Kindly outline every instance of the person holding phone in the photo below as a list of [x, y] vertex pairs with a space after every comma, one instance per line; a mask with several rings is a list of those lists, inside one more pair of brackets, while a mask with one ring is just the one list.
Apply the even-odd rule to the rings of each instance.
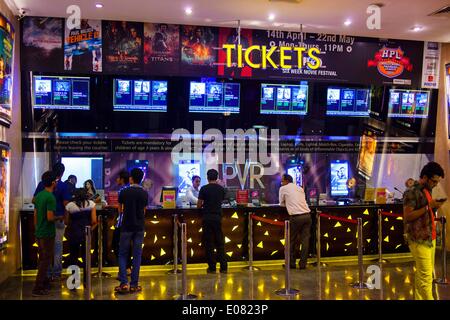
[[444, 178], [444, 171], [438, 163], [434, 162], [430, 162], [422, 168], [419, 181], [416, 181], [413, 186], [407, 189], [403, 196], [403, 210], [405, 233], [406, 239], [415, 262], [416, 272], [415, 270], [414, 296], [416, 300], [434, 300], [432, 288], [436, 239], [435, 210], [439, 209], [447, 199], [440, 199], [438, 200], [432, 199], [431, 192], [433, 188], [437, 186], [441, 179]]

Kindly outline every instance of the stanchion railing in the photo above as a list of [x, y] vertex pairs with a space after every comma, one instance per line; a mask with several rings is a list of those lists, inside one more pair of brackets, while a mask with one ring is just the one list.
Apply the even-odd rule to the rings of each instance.
[[446, 248], [446, 217], [443, 216], [438, 219], [441, 223], [441, 230], [442, 228], [441, 234], [441, 238], [442, 246], [441, 244], [442, 256], [442, 277], [439, 279], [435, 280], [435, 283], [445, 285], [449, 284], [447, 277], [447, 273]]
[[103, 216], [99, 214], [98, 219], [98, 226], [97, 230], [98, 238], [98, 272], [92, 275], [94, 277], [111, 277], [111, 274], [104, 272], [103, 271]]
[[178, 214], [175, 213], [173, 216], [173, 269], [167, 272], [169, 274], [174, 274], [181, 273], [181, 272], [178, 268], [178, 228], [180, 223], [178, 218]]
[[359, 281], [356, 283], [352, 284], [353, 289], [354, 288], [363, 289], [367, 289], [368, 287], [366, 283], [364, 283], [363, 278], [364, 273], [363, 264], [363, 243], [362, 218], [357, 218], [357, 229], [358, 237], [357, 241], [358, 245], [358, 257]]
[[285, 248], [284, 252], [285, 256], [285, 287], [280, 289], [275, 292], [277, 295], [284, 296], [293, 296], [299, 294], [299, 290], [291, 288], [290, 285], [290, 224], [288, 220], [287, 219], [284, 223], [285, 229], [284, 233], [285, 237]]
[[175, 299], [180, 300], [193, 300], [197, 298], [197, 296], [193, 294], [188, 294], [187, 291], [187, 224], [182, 222], [181, 226], [182, 256], [182, 293]]
[[384, 263], [388, 263], [389, 261], [385, 259], [384, 260], [382, 255], [383, 237], [383, 216], [391, 217], [396, 218], [402, 218], [402, 215], [389, 212], [385, 212], [380, 209], [377, 210], [378, 218], [378, 259], [374, 259], [373, 261], [377, 261], [380, 264]]
[[253, 271], [258, 270], [260, 269], [254, 266], [253, 267], [253, 262], [254, 254], [253, 249], [254, 251], [253, 236], [253, 217], [254, 213], [250, 212], [248, 214], [248, 266], [243, 268], [246, 270]]

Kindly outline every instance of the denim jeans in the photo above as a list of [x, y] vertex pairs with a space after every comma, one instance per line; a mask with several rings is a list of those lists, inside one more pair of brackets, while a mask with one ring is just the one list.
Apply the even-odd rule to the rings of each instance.
[[49, 277], [53, 276], [60, 277], [62, 272], [62, 263], [63, 245], [63, 241], [65, 229], [65, 225], [63, 221], [56, 221], [55, 224], [56, 231], [54, 247], [54, 256], [52, 262], [52, 264], [48, 270], [48, 273]]
[[127, 232], [121, 231], [120, 237], [119, 250], [119, 280], [121, 285], [128, 284], [127, 271], [126, 273], [127, 261], [129, 255], [130, 245], [132, 242], [132, 270], [131, 277], [130, 286], [134, 287], [138, 285], [139, 281], [139, 276], [142, 254], [142, 246], [144, 238], [144, 231], [132, 232]]

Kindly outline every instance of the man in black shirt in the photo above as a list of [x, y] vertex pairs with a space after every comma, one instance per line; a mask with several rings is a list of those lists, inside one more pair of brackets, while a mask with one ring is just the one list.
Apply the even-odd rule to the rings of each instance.
[[224, 238], [221, 225], [222, 211], [222, 202], [225, 196], [225, 189], [217, 183], [218, 173], [215, 169], [210, 169], [207, 173], [208, 184], [204, 186], [200, 189], [197, 206], [197, 208], [202, 208], [203, 236], [203, 242], [208, 265], [207, 273], [216, 273], [216, 259], [214, 256], [214, 248], [217, 252], [217, 258], [220, 264], [220, 273], [227, 273], [227, 263], [224, 250]]
[[[134, 168], [131, 172], [130, 181], [131, 186], [123, 190], [119, 193], [119, 204], [122, 208], [123, 215], [121, 228], [119, 250], [119, 277], [120, 285], [114, 289], [120, 293], [125, 293], [129, 291], [132, 293], [141, 291], [142, 289], [139, 285], [139, 274], [141, 262], [142, 250], [142, 246], [144, 238], [144, 220], [145, 210], [148, 203], [148, 194], [140, 185], [144, 174], [142, 170], [138, 168]], [[128, 280], [126, 272], [127, 261], [131, 242], [132, 244], [132, 269], [130, 287], [128, 287]]]

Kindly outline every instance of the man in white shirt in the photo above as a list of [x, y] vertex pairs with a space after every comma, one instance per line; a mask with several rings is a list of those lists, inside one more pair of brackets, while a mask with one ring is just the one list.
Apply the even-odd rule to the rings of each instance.
[[310, 213], [311, 211], [307, 204], [304, 189], [293, 183], [293, 178], [287, 174], [283, 174], [281, 182], [282, 186], [279, 191], [279, 197], [280, 205], [286, 207], [291, 219], [289, 219], [290, 225], [290, 269], [296, 269], [296, 263], [295, 254], [301, 245], [299, 267], [301, 269], [306, 269], [309, 246], [310, 231], [312, 222]]
[[188, 187], [186, 194], [186, 201], [191, 204], [196, 205], [198, 201], [199, 192], [200, 182], [201, 184], [201, 179], [199, 176], [195, 175], [192, 178], [192, 186]]

